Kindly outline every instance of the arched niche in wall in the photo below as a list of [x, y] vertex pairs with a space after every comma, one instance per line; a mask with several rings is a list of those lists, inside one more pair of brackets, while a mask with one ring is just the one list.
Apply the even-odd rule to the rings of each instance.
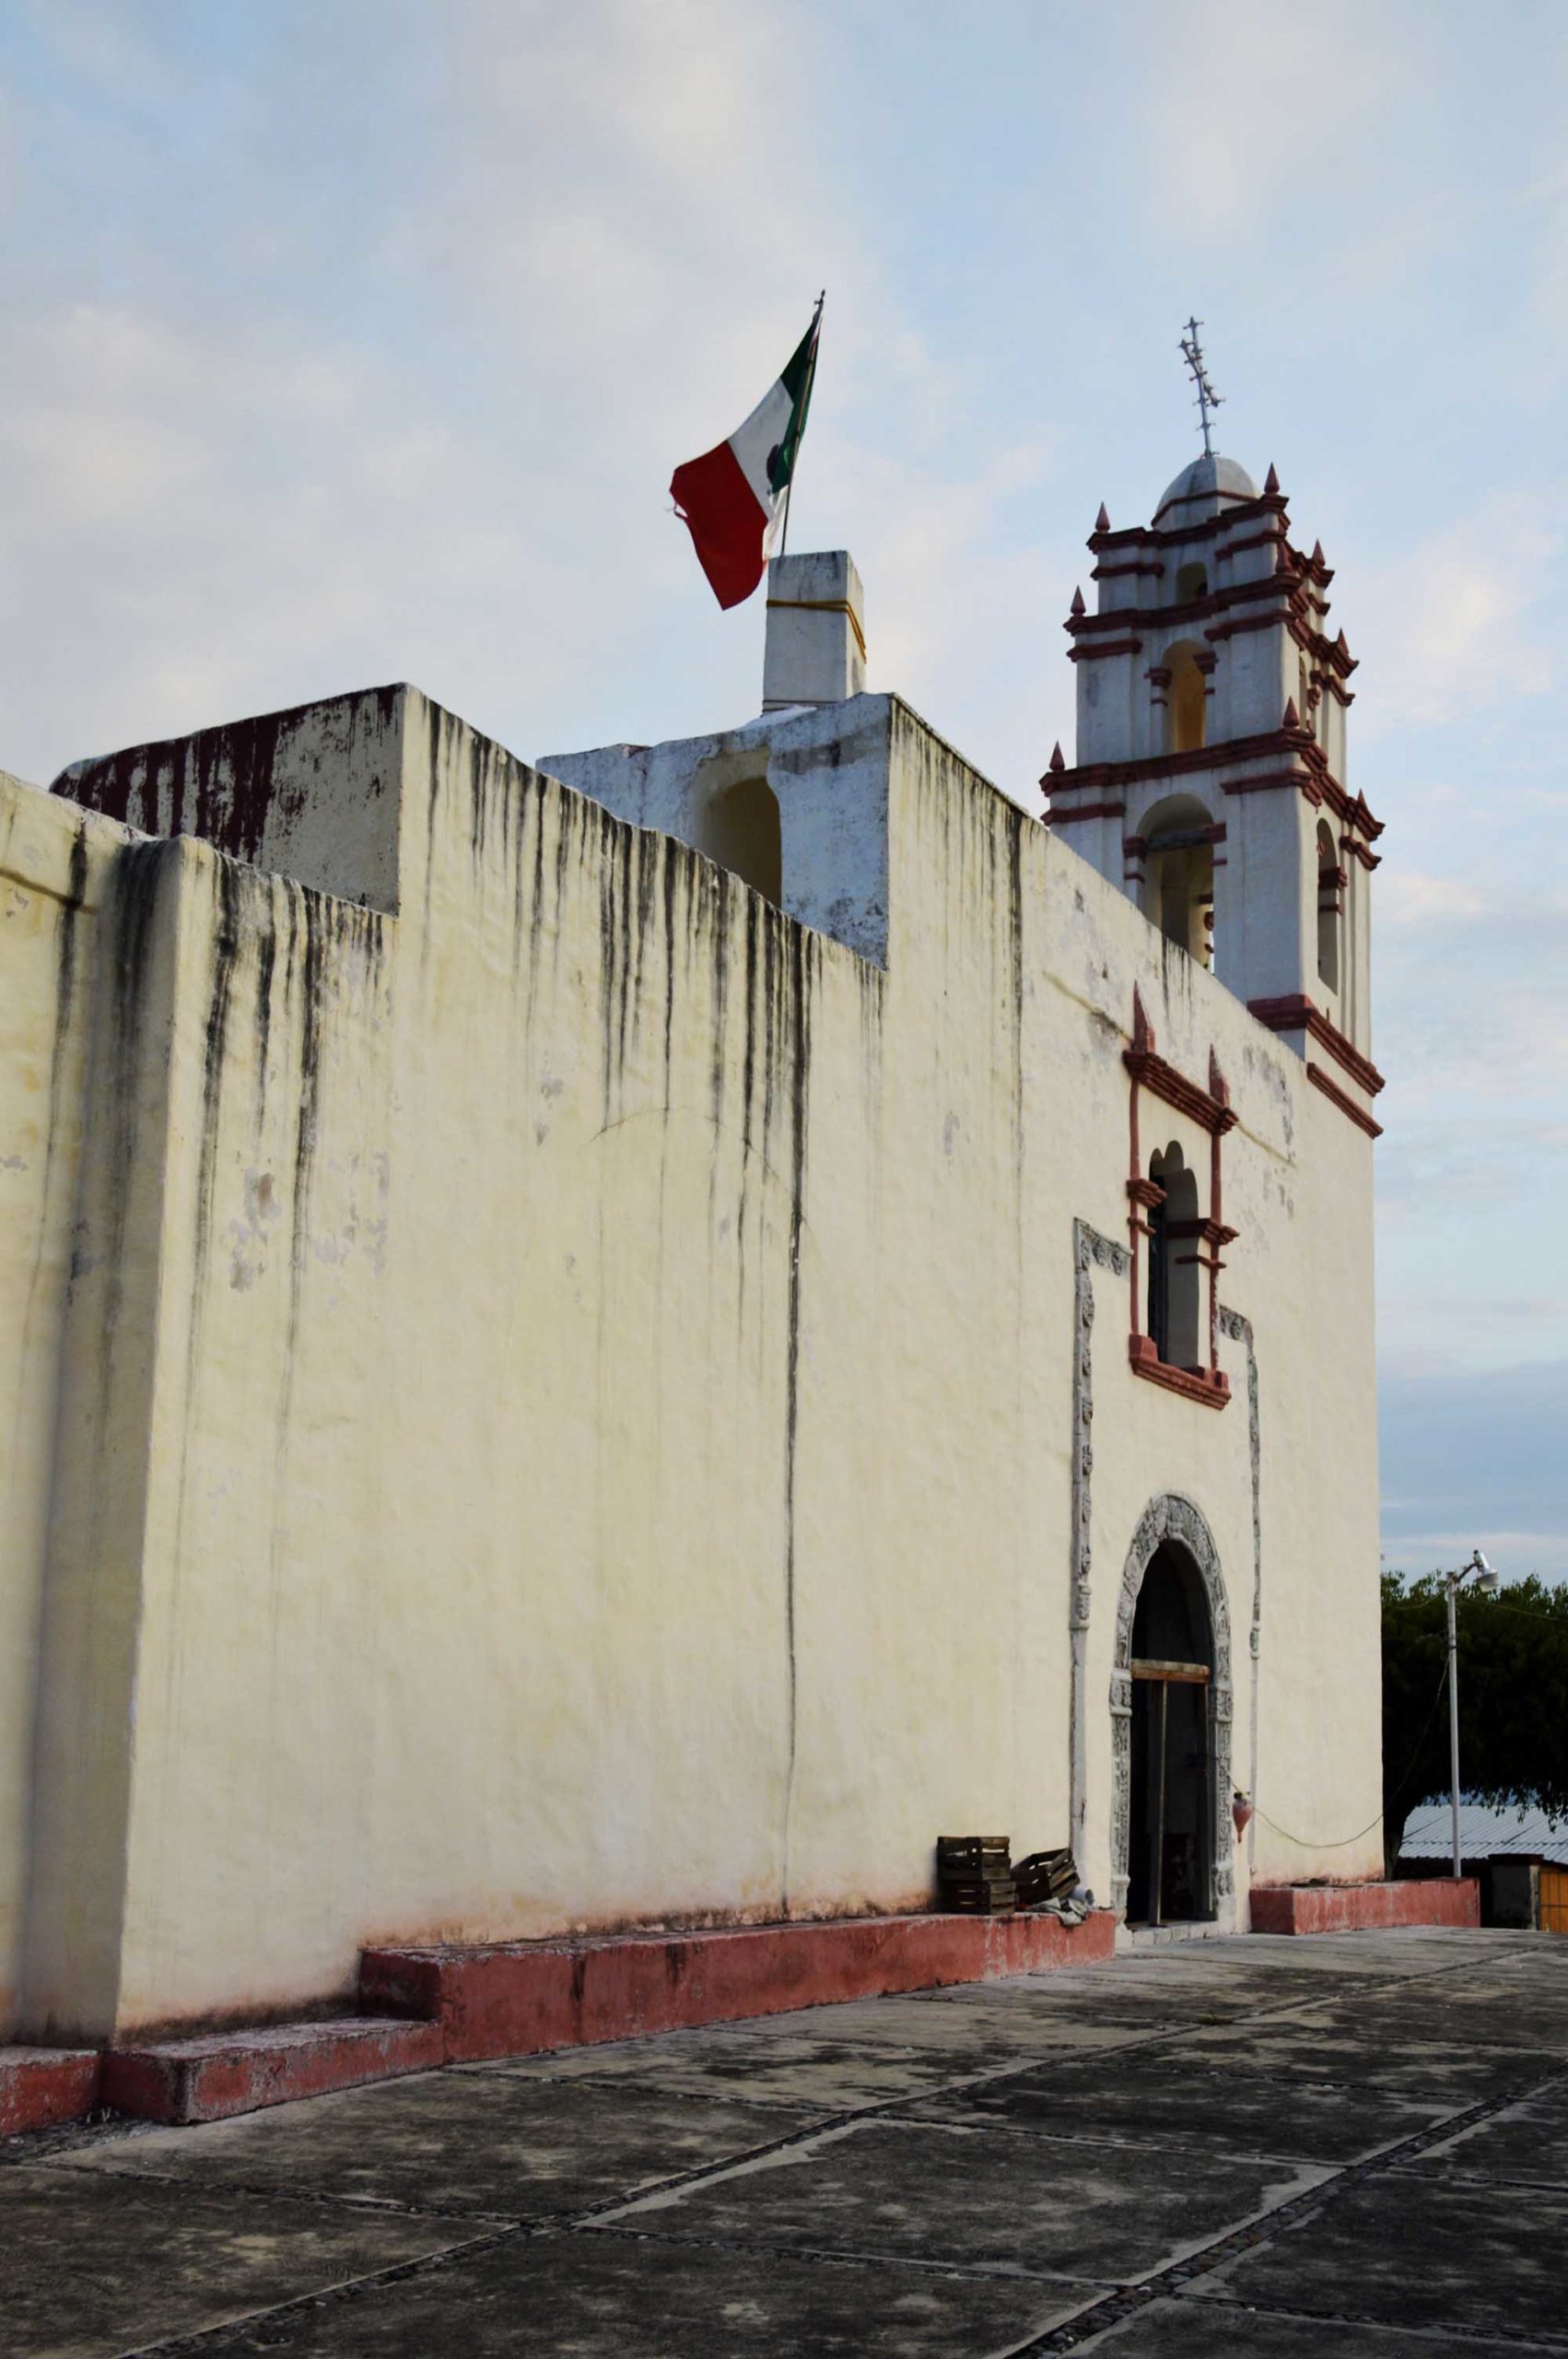
[[696, 848], [735, 874], [777, 907], [782, 903], [782, 849], [779, 804], [766, 778], [754, 776], [716, 781], [698, 796], [693, 839]]
[[1164, 935], [1206, 967], [1213, 965], [1214, 844], [1210, 811], [1196, 796], [1174, 796], [1154, 807], [1142, 822], [1141, 832], [1147, 848], [1143, 898], [1144, 912]]

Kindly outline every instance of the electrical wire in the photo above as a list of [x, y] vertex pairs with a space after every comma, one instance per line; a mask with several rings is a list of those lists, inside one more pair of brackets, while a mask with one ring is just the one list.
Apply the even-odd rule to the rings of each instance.
[[[1386, 1813], [1381, 1809], [1373, 1821], [1352, 1837], [1332, 1841], [1311, 1841], [1297, 1837], [1284, 1829], [1258, 1806], [1255, 1813], [1275, 1832], [1298, 1848], [1318, 1850], [1346, 1848], [1361, 1840], [1383, 1821]], [[1412, 1774], [1447, 1685], [1448, 1666], [1445, 1661], [1431, 1709], [1402, 1776], [1391, 1791], [1391, 1799], [1398, 1800]]]

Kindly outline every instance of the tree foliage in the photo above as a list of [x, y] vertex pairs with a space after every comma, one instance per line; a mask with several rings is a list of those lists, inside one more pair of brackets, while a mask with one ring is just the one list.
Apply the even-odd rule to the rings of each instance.
[[[1568, 1815], [1568, 1584], [1551, 1589], [1532, 1577], [1504, 1585], [1492, 1598], [1466, 1584], [1457, 1596], [1461, 1781], [1466, 1797], [1495, 1806], [1544, 1810], [1552, 1816]], [[1387, 1571], [1382, 1582], [1384, 1838], [1390, 1861], [1398, 1851], [1405, 1818], [1413, 1805], [1449, 1790], [1449, 1721], [1445, 1684], [1446, 1620], [1444, 1575], [1435, 1572], [1408, 1582], [1402, 1574]]]

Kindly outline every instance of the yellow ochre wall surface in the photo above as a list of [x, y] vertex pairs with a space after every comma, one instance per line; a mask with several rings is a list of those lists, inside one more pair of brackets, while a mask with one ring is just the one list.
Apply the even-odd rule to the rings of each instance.
[[[1067, 1839], [1076, 1220], [1127, 1239], [1128, 1047], [1136, 985], [1166, 1059], [1201, 1084], [1216, 1052], [1239, 1121], [1224, 1143], [1225, 1303], [1250, 1320], [1257, 1359], [1261, 1605], [1254, 1682], [1255, 1502], [1245, 1344], [1221, 1343], [1235, 1397], [1220, 1413], [1135, 1379], [1127, 1365], [1128, 1281], [1093, 1273], [1093, 1606], [1086, 1645], [1084, 1875], [1110, 1893], [1112, 1647], [1123, 1564], [1144, 1507], [1173, 1491], [1201, 1510], [1223, 1565], [1232, 1637], [1234, 1777], [1299, 1844], [1255, 1819], [1235, 1872], [1268, 1881], [1377, 1873], [1379, 1760], [1370, 1142], [1312, 1087], [1300, 1060], [1062, 843], [1001, 797], [894, 698], [839, 708], [881, 747], [888, 835], [886, 967], [793, 921], [696, 853], [528, 769], [411, 688], [308, 707], [179, 769], [182, 807], [72, 773], [53, 797], [0, 780], [0, 1964], [8, 2026], [38, 2038], [284, 2013], [349, 1990], [361, 1943], [915, 1908], [928, 1902], [938, 1832], [1009, 1832], [1018, 1851]], [[243, 845], [270, 868], [73, 807], [82, 798]], [[1207, 1172], [1208, 1139], [1178, 1112], [1143, 1101], [1143, 1154], [1173, 1138]]]

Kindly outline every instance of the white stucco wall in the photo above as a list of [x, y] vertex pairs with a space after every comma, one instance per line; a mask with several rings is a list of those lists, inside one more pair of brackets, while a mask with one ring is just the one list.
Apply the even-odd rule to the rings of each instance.
[[[1200, 1083], [1216, 1050], [1240, 1118], [1223, 1150], [1231, 1247], [1220, 1295], [1252, 1320], [1259, 1370], [1263, 1590], [1257, 1766], [1252, 1760], [1253, 1490], [1244, 1353], [1223, 1346], [1238, 1396], [1219, 1413], [1139, 1380], [1128, 1368], [1126, 1280], [1094, 1275], [1093, 1609], [1087, 1644], [1085, 1872], [1109, 1891], [1111, 1645], [1124, 1558], [1141, 1512], [1163, 1490], [1193, 1499], [1218, 1545], [1235, 1639], [1235, 1776], [1305, 1848], [1256, 1825], [1260, 1875], [1375, 1873], [1380, 1845], [1319, 1849], [1373, 1817], [1379, 1800], [1369, 1143], [1305, 1084], [1300, 1060], [1151, 929], [1121, 893], [986, 784], [894, 698], [753, 725], [789, 816], [788, 764], [861, 866], [846, 927], [881, 893], [878, 956], [799, 925], [686, 849], [521, 766], [410, 690], [299, 718], [269, 792], [318, 799], [317, 840], [344, 847], [337, 901], [190, 843], [106, 852], [116, 954], [68, 1089], [86, 1142], [58, 1413], [27, 1411], [48, 1370], [41, 1336], [6, 1362], [0, 1430], [32, 1415], [17, 1461], [34, 1532], [53, 1527], [35, 1772], [14, 1774], [0, 1871], [37, 1860], [15, 2018], [35, 2034], [283, 2010], [348, 1989], [365, 1940], [544, 1934], [568, 1926], [906, 1907], [925, 1898], [938, 1831], [1005, 1829], [1021, 1850], [1063, 1839], [1069, 1813], [1074, 1221], [1127, 1237], [1128, 1039], [1136, 983], [1168, 1058]], [[737, 739], [603, 758], [591, 792], [679, 818], [681, 779]], [[41, 922], [12, 954], [29, 1011], [5, 1073], [38, 1065], [59, 1007], [59, 955]], [[342, 747], [375, 737], [384, 843], [333, 825]], [[37, 1618], [38, 1541], [6, 1562], [5, 1612]], [[6, 788], [8, 824], [73, 837], [75, 813]], [[395, 913], [351, 902], [392, 874]], [[125, 766], [81, 772], [80, 792], [108, 792]]]

